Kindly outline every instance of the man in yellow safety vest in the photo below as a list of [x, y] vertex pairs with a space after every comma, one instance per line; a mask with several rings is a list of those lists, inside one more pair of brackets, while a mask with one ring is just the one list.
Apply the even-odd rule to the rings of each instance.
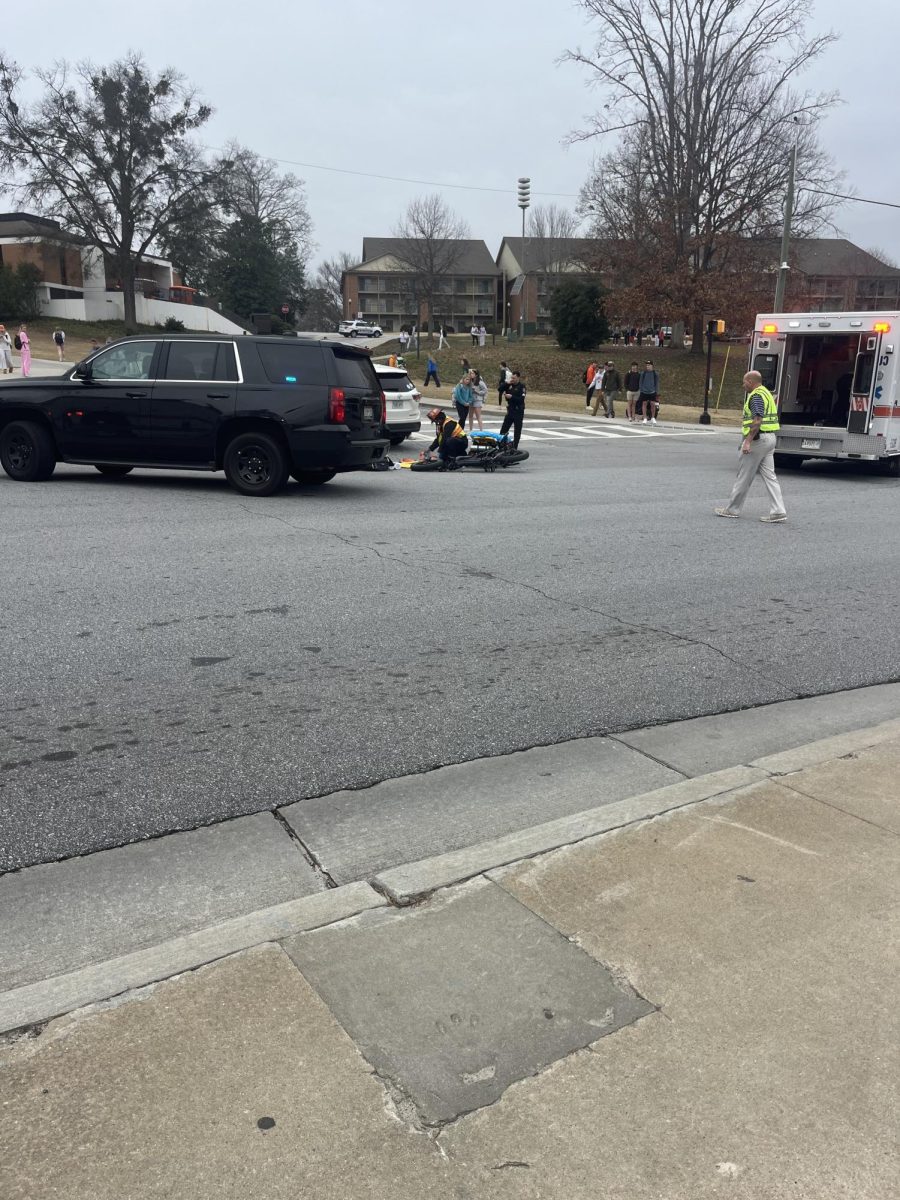
[[758, 473], [763, 480], [770, 499], [770, 513], [760, 518], [763, 523], [781, 523], [787, 519], [782, 494], [774, 469], [774, 454], [777, 432], [780, 428], [776, 401], [770, 390], [762, 385], [762, 377], [758, 371], [750, 371], [742, 378], [746, 394], [743, 411], [741, 454], [738, 474], [727, 506], [714, 509], [717, 516], [729, 518], [739, 516], [754, 478]]

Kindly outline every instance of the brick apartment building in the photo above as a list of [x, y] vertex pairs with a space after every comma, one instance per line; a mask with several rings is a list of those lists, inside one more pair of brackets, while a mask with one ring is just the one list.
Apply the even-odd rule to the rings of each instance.
[[[423, 330], [428, 328], [430, 316], [423, 301], [417, 302], [410, 268], [401, 258], [403, 239], [367, 237], [363, 241], [362, 260], [342, 275], [343, 310], [346, 318], [363, 317], [377, 322], [383, 330], [398, 332], [402, 326], [416, 324]], [[435, 300], [434, 327], [443, 326], [446, 330], [467, 331], [473, 323], [491, 325], [497, 320], [499, 272], [484, 241], [464, 238], [458, 243], [459, 251], [452, 268], [441, 281]]]

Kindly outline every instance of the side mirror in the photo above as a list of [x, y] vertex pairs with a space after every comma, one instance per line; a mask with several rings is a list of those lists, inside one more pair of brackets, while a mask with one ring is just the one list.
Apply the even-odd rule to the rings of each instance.
[[82, 361], [77, 363], [72, 372], [71, 378], [78, 380], [90, 380], [93, 373], [91, 363]]

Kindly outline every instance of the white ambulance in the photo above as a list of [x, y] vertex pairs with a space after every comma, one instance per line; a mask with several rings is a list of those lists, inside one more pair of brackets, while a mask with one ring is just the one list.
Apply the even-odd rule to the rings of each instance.
[[776, 465], [798, 467], [803, 459], [813, 458], [881, 461], [888, 472], [900, 475], [900, 400], [895, 345], [900, 335], [900, 312], [851, 312], [847, 313], [786, 313], [757, 315], [751, 342], [750, 367], [760, 372], [764, 383], [777, 397], [781, 427], [777, 437]]

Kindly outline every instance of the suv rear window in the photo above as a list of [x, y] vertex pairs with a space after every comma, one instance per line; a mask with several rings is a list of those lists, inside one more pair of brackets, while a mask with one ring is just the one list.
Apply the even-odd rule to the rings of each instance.
[[402, 372], [386, 373], [388, 372], [377, 372], [378, 378], [383, 390], [394, 392], [408, 392], [414, 390], [414, 385], [409, 377], [406, 373]]
[[382, 391], [369, 358], [363, 356], [343, 353], [335, 348], [334, 356], [338, 382], [341, 387], [345, 387], [363, 389], [367, 391]]
[[323, 353], [319, 346], [266, 343], [259, 343], [257, 347], [264, 371], [269, 381], [275, 383], [310, 385], [323, 385], [328, 383]]

